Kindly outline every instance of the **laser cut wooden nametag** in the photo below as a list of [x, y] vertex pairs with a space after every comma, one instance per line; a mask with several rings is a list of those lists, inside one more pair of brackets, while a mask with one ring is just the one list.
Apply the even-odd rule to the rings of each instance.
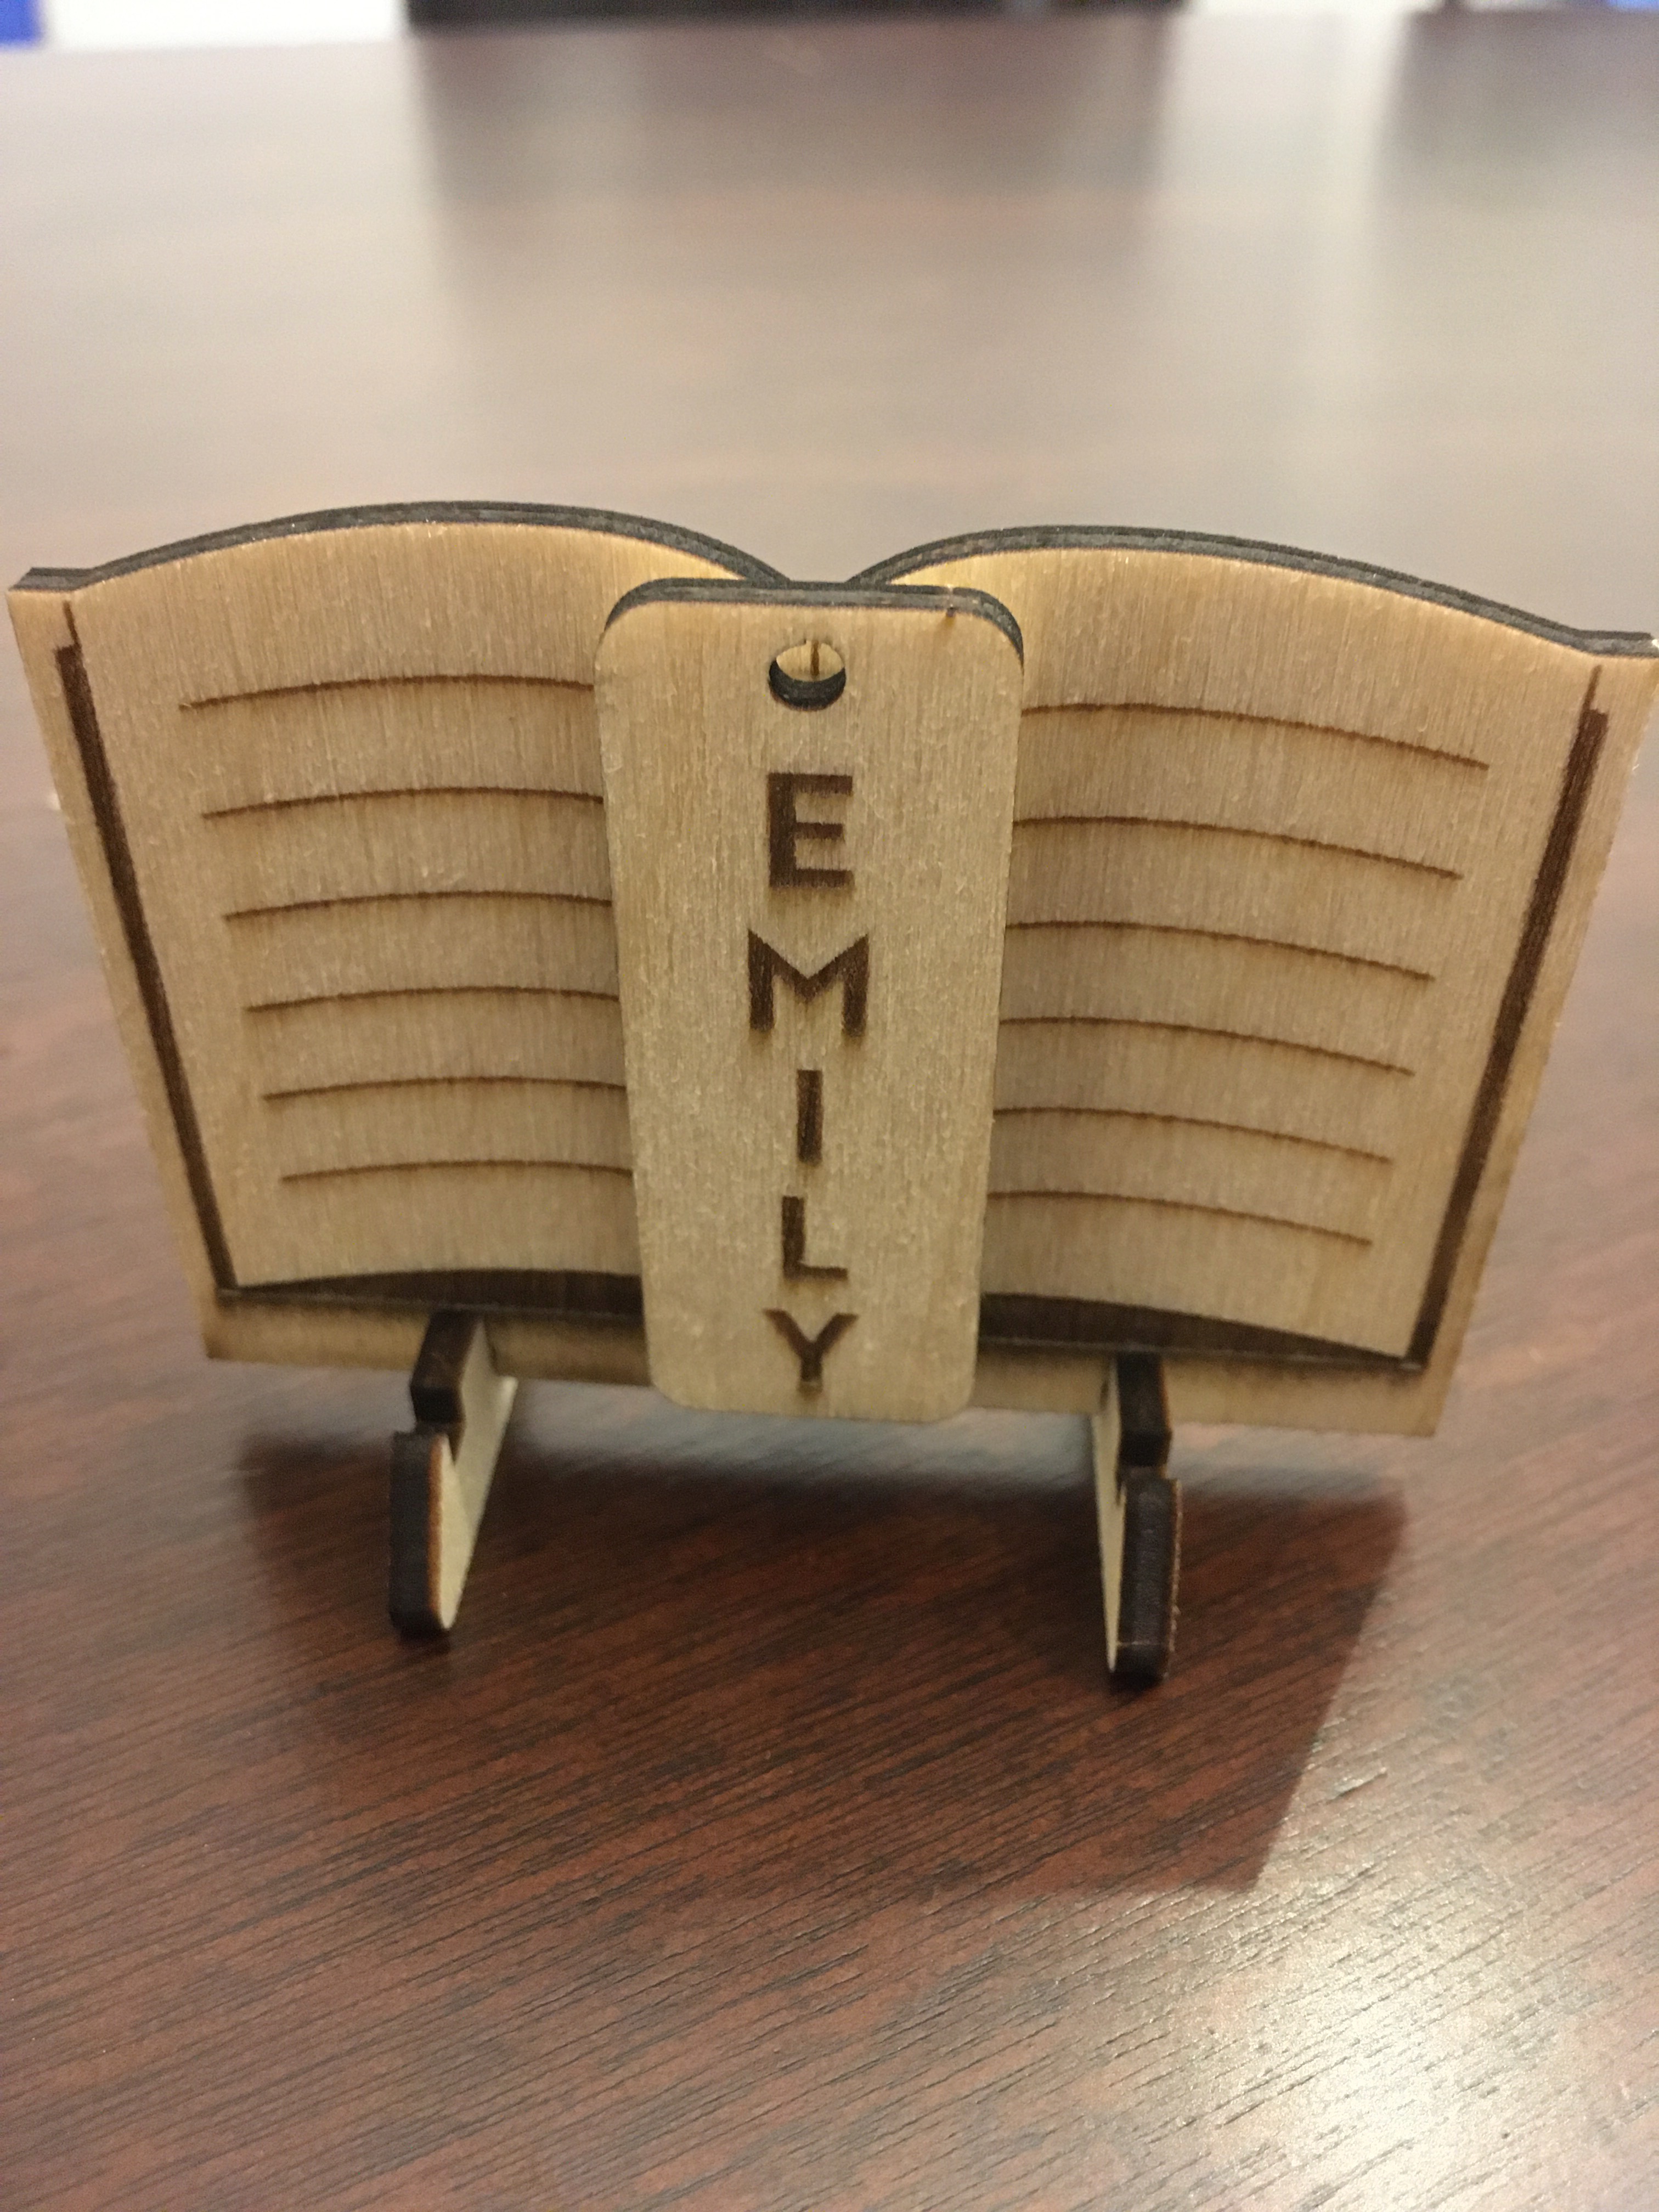
[[643, 586], [618, 603], [599, 652], [597, 681], [647, 1340], [653, 1382], [690, 1407], [907, 1419], [939, 1419], [967, 1405], [973, 1382], [1022, 672], [1018, 633], [1005, 608], [975, 592], [666, 582]]
[[1119, 1679], [1156, 1680], [1174, 1633], [1181, 1510], [1169, 1450], [1178, 1420], [1431, 1433], [1439, 1416], [1659, 675], [1649, 635], [1576, 629], [1415, 578], [1240, 539], [1107, 526], [998, 531], [913, 549], [841, 586], [798, 586], [734, 548], [636, 516], [542, 506], [434, 504], [292, 516], [79, 570], [32, 569], [9, 603], [208, 1349], [214, 1357], [409, 1370], [413, 1422], [392, 1454], [390, 1607], [402, 1629], [441, 1632], [453, 1620], [519, 1377], [657, 1383], [692, 1406], [925, 1418], [977, 1404], [1091, 1417], [1109, 1667]]

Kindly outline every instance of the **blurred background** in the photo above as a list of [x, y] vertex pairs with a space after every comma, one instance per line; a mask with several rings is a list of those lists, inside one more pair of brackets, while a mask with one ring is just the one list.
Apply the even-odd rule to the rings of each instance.
[[[586, 18], [756, 15], [1073, 13], [1091, 4], [1112, 5], [1115, 0], [0, 0], [0, 39], [74, 49], [346, 42], [392, 39], [408, 28]], [[1409, 0], [1163, 0], [1187, 13], [1401, 13], [1415, 11]], [[1552, 0], [1417, 0], [1417, 4], [1504, 10], [1552, 4]], [[1653, 8], [1659, 0], [1564, 0], [1569, 5]]]
[[[316, 507], [418, 498], [516, 498], [629, 508], [708, 531], [799, 574], [836, 575], [950, 532], [1057, 520], [1160, 525], [1270, 538], [1430, 575], [1585, 625], [1649, 626], [1659, 612], [1659, 24], [1611, 8], [1244, 14], [1235, 7], [1059, 9], [1031, 15], [778, 12], [757, 19], [406, 27], [393, 0], [47, 0], [37, 42], [0, 52], [0, 272], [9, 342], [0, 352], [0, 563], [89, 563], [198, 532]], [[23, 703], [8, 659], [0, 696]]]
[[[0, 1281], [1, 1506], [18, 1658], [22, 1911], [3, 2202], [173, 2212], [308, 2203], [620, 2207], [1182, 2205], [1600, 2211], [1658, 2204], [1641, 1938], [1652, 1933], [1653, 1436], [1659, 776], [1633, 796], [1442, 1441], [1182, 1439], [1184, 1478], [1281, 1502], [1213, 1504], [1188, 1595], [1212, 1659], [1133, 1713], [1107, 1708], [1080, 1639], [1091, 1510], [1052, 1446], [1054, 1507], [1026, 1504], [1034, 1447], [1012, 1416], [941, 1525], [931, 1488], [884, 1519], [867, 1502], [901, 1468], [890, 1440], [809, 1510], [757, 1486], [748, 1525], [776, 1588], [750, 1617], [716, 1571], [727, 1470], [689, 1428], [678, 1474], [610, 1486], [611, 1466], [674, 1464], [663, 1425], [590, 1465], [554, 1406], [534, 1447], [588, 1486], [520, 1482], [496, 1559], [519, 1595], [418, 1694], [386, 1655], [375, 1552], [400, 1384], [203, 1362], [15, 653], [0, 648]], [[1619, 7], [506, 7], [351, 0], [0, 0], [0, 582], [283, 514], [380, 501], [489, 498], [623, 508], [711, 533], [802, 577], [837, 577], [939, 535], [1051, 521], [1237, 532], [1424, 574], [1581, 626], [1650, 629], [1659, 609], [1659, 20]], [[798, 1735], [768, 1668], [733, 1662], [737, 1702], [661, 1694], [684, 1654], [745, 1650], [775, 1633], [837, 1650]], [[574, 1793], [544, 1781], [592, 1717], [596, 1782]], [[913, 1759], [899, 1710], [951, 1723]], [[938, 1879], [913, 1842], [951, 1832]]]

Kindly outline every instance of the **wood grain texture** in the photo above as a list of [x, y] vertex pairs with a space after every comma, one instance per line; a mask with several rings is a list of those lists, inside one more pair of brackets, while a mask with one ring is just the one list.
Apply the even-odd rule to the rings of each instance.
[[[1100, 1376], [1066, 1420], [978, 1413], [926, 1432], [685, 1417], [636, 1390], [523, 1389], [451, 1650], [402, 1651], [384, 1625], [385, 1460], [420, 1328], [375, 1376], [206, 1363], [21, 678], [0, 659], [0, 1547], [6, 1563], [3, 2173], [8, 2212], [267, 2212], [271, 2205], [617, 2212], [1060, 2212], [1097, 2205], [1225, 2212], [1647, 2212], [1659, 2191], [1650, 1984], [1659, 1880], [1656, 1170], [1659, 787], [1639, 768], [1436, 1439], [1176, 1432], [1186, 1510], [1178, 1665], [1151, 1698], [1104, 1690], [1085, 1423]], [[1018, 22], [619, 32], [260, 56], [0, 58], [8, 287], [23, 342], [0, 349], [0, 574], [347, 497], [507, 487], [686, 515], [803, 574], [835, 575], [945, 531], [1045, 515], [1162, 516], [1361, 553], [1584, 621], [1646, 622], [1659, 605], [1650, 421], [1657, 39], [1651, 20], [1578, 11], [1255, 24], [1160, 14]]]
[[[1222, 545], [1055, 532], [1052, 544], [990, 538], [884, 563], [872, 574], [976, 586], [1000, 595], [1029, 635], [998, 1083], [1000, 1123], [983, 1268], [987, 1295], [1059, 1295], [1281, 1329], [1431, 1365], [1413, 1395], [1425, 1426], [1441, 1403], [1480, 1259], [1469, 1225], [1500, 1206], [1508, 1159], [1496, 1129], [1523, 1127], [1659, 673], [1627, 641], [1544, 635], [1402, 589], [1297, 565], [1275, 549], [1229, 560]], [[1216, 1380], [1215, 1418], [1260, 1411]], [[1362, 1376], [1355, 1410], [1379, 1401]]]
[[[770, 592], [661, 585], [619, 605], [600, 647], [596, 692], [605, 776], [646, 1326], [653, 1380], [678, 1402], [714, 1409], [929, 1420], [961, 1411], [973, 1392], [1000, 968], [1021, 690], [1018, 647], [998, 603], [935, 593]], [[818, 712], [775, 697], [768, 669], [814, 641], [835, 654], [842, 689]], [[817, 1115], [802, 1143], [800, 1083], [805, 1072]]]
[[392, 1438], [389, 1510], [389, 1608], [393, 1625], [408, 1636], [447, 1634], [455, 1622], [519, 1383], [496, 1371], [486, 1325], [478, 1316], [452, 1310], [435, 1314], [427, 1330], [410, 1381], [416, 1426]]
[[[13, 595], [31, 680], [83, 867], [111, 879], [95, 901], [118, 994], [149, 1015], [128, 1047], [164, 1090], [195, 1205], [175, 1225], [182, 1245], [200, 1244], [216, 1289], [418, 1268], [541, 1267], [637, 1272], [624, 1112], [617, 1097], [591, 1091], [596, 1012], [615, 1003], [617, 975], [592, 689], [593, 653], [609, 606], [632, 585], [677, 567], [696, 575], [769, 572], [709, 544], [620, 519], [555, 511], [477, 509], [314, 517], [76, 580], [46, 576]], [[514, 1013], [527, 1018], [530, 1060], [518, 1051]]]
[[[1034, 631], [1014, 786], [995, 708], [927, 692], [927, 654], [883, 682], [907, 745], [853, 746], [886, 865], [839, 865], [854, 778], [811, 744], [866, 722], [836, 644], [782, 636], [751, 698], [688, 636], [632, 668], [624, 639], [702, 617], [628, 600], [608, 636], [611, 756], [599, 776], [589, 628], [617, 580], [678, 561], [705, 575], [745, 557], [628, 518], [411, 508], [295, 519], [80, 576], [36, 572], [14, 596], [33, 688], [101, 906], [118, 911], [106, 952], [147, 1020], [135, 1049], [165, 1095], [211, 1297], [207, 1340], [243, 1291], [459, 1272], [568, 1281], [641, 1270], [628, 1088], [548, 1050], [550, 1029], [597, 1024], [620, 990], [613, 876], [629, 907], [633, 1123], [649, 1137], [648, 1366], [684, 1403], [781, 1412], [792, 1385], [821, 1412], [938, 1417], [966, 1400], [976, 1269], [983, 1334], [1178, 1349], [1210, 1417], [1432, 1428], [1659, 672], [1651, 639], [1573, 631], [1437, 586], [1267, 545], [1111, 529], [992, 534], [890, 560], [1005, 620], [1003, 592]], [[741, 1129], [754, 1048], [720, 1043], [721, 972], [749, 964], [750, 1031], [771, 1033], [779, 986], [863, 1038], [875, 911], [905, 1003], [876, 1045], [830, 1054], [837, 1120], [865, 1133], [814, 1190], [820, 1237], [861, 1250], [856, 1304], [845, 1261], [811, 1258], [805, 1192], [777, 1193]], [[978, 1084], [952, 1058], [992, 1049], [991, 1018], [970, 989], [1006, 892], [994, 1173], [965, 1175], [949, 1128], [983, 1152]], [[374, 1358], [384, 1340], [333, 1295], [310, 1334], [271, 1340], [318, 1359]], [[798, 1122], [797, 1163], [821, 1166], [824, 1070], [794, 1068]], [[767, 1246], [811, 1314], [747, 1296]], [[882, 1104], [853, 1111], [842, 1073], [883, 1066]], [[814, 892], [811, 957], [770, 942]], [[716, 1130], [748, 1180], [711, 1201]], [[732, 777], [765, 789], [765, 837], [749, 834]], [[1279, 1346], [1312, 1376], [1233, 1374]], [[949, 1387], [923, 1340], [948, 1327], [958, 1339]], [[528, 1066], [512, 1039], [515, 1001], [540, 1017]], [[563, 1373], [556, 1332], [532, 1349], [535, 1372]], [[494, 1016], [496, 1051], [479, 1064], [477, 1018]], [[872, 879], [916, 907], [867, 907]]]

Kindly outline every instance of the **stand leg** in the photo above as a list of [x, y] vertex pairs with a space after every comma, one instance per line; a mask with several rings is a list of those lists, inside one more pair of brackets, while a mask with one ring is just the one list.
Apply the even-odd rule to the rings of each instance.
[[463, 1312], [439, 1312], [428, 1328], [410, 1380], [410, 1397], [417, 1426], [392, 1440], [390, 1613], [394, 1625], [405, 1635], [446, 1634], [454, 1621], [518, 1382], [496, 1373], [483, 1320]]
[[1147, 1685], [1162, 1680], [1170, 1662], [1176, 1626], [1181, 1524], [1181, 1492], [1166, 1471], [1171, 1439], [1161, 1359], [1153, 1355], [1123, 1354], [1114, 1361], [1101, 1411], [1092, 1420], [1093, 1454], [1102, 1559], [1109, 1671], [1117, 1682]]

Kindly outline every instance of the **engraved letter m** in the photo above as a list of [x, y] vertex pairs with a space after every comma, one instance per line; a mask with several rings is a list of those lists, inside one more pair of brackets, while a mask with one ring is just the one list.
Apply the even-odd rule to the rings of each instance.
[[840, 978], [843, 988], [842, 1030], [849, 1037], [863, 1035], [868, 992], [869, 939], [867, 934], [851, 943], [812, 975], [804, 975], [751, 930], [748, 936], [748, 971], [750, 1029], [770, 1033], [775, 1023], [775, 980], [781, 975], [803, 1002], [811, 1000]]

